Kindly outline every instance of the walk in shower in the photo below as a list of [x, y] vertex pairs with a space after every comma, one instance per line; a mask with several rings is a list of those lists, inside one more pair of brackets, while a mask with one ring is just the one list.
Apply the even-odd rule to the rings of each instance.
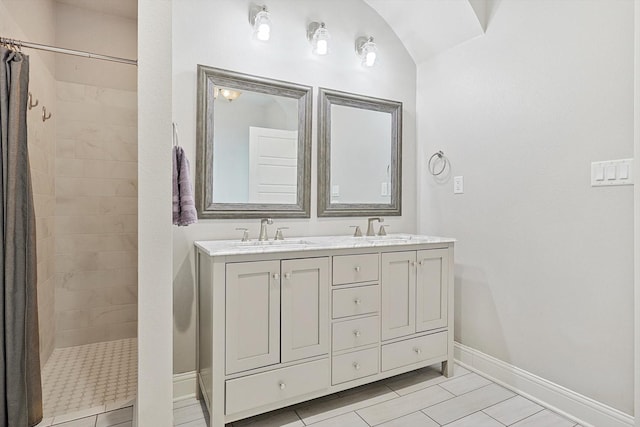
[[[137, 74], [135, 63], [137, 52], [137, 1], [133, 0], [108, 2], [97, 0], [36, 0], [27, 5], [22, 0], [0, 0], [2, 37], [21, 40], [23, 52], [30, 56], [30, 108], [27, 113], [28, 139], [35, 205], [38, 266], [38, 295], [44, 412], [45, 421], [56, 423], [132, 405], [136, 395], [137, 365]], [[110, 57], [91, 58], [79, 56], [83, 52], [96, 52]], [[131, 58], [131, 61], [114, 61], [111, 57]]]

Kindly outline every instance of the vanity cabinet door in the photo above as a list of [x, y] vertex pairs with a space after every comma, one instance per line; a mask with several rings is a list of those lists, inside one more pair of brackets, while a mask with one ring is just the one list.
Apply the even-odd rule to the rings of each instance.
[[405, 252], [391, 252], [382, 254], [382, 279], [381, 283], [382, 289], [382, 339], [386, 340], [415, 333], [416, 329], [415, 301], [416, 287], [416, 251], [407, 251]]
[[281, 347], [283, 363], [320, 355], [328, 354], [328, 341], [329, 311], [328, 306], [329, 284], [329, 257], [290, 260], [283, 260], [281, 266], [282, 271], [281, 294]]
[[227, 263], [226, 269], [226, 373], [230, 374], [279, 363], [280, 359], [279, 347], [280, 341], [280, 261], [268, 261], [233, 263]]
[[443, 249], [436, 249], [432, 250], [423, 250], [417, 252], [416, 306], [416, 331], [420, 332], [447, 326], [448, 266], [447, 250]]

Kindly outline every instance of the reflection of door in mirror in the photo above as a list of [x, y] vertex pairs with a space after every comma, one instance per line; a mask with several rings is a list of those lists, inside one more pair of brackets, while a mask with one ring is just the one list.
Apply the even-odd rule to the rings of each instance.
[[298, 138], [298, 131], [254, 127], [250, 127], [249, 152], [249, 203], [282, 204], [296, 204], [297, 192], [297, 164], [298, 156], [297, 152]]
[[[288, 157], [294, 149], [293, 164], [297, 165], [297, 155], [298, 107], [296, 99], [244, 90], [237, 99], [230, 101], [223, 97], [217, 97], [214, 102], [215, 110], [213, 155], [213, 202], [218, 203], [296, 203], [297, 187], [294, 169], [294, 179], [285, 182], [293, 185], [292, 196], [283, 201], [275, 197], [260, 201], [256, 199], [258, 193], [263, 193], [260, 197], [267, 197], [264, 188], [257, 192], [250, 182], [251, 178], [251, 128], [271, 129], [275, 132], [288, 132], [289, 136], [294, 135], [293, 147], [288, 150]], [[272, 157], [281, 156], [283, 142], [277, 143], [278, 138], [264, 134], [261, 140], [265, 145], [260, 151], [261, 161], [273, 161]], [[266, 174], [264, 183], [273, 183]], [[273, 156], [268, 153], [273, 150], [279, 150]], [[283, 183], [281, 179], [274, 182], [278, 184]]]
[[341, 203], [386, 204], [391, 203], [390, 188], [390, 167], [392, 151], [391, 143], [392, 127], [392, 116], [387, 112], [375, 111], [343, 105], [331, 105], [331, 204]]

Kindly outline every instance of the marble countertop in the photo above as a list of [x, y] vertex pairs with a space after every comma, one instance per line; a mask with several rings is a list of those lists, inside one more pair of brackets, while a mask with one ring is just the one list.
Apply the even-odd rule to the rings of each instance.
[[398, 246], [430, 244], [446, 244], [455, 242], [455, 238], [408, 234], [390, 234], [385, 236], [358, 237], [342, 236], [293, 237], [278, 241], [271, 240], [262, 242], [255, 240], [244, 242], [237, 240], [224, 240], [194, 241], [195, 245], [210, 256], [220, 256], [258, 254], [298, 251], [308, 251], [375, 247]]

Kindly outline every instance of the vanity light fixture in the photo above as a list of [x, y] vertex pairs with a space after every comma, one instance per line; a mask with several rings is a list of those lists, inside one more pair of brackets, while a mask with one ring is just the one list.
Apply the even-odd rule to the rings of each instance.
[[357, 53], [361, 58], [363, 66], [368, 67], [372, 67], [376, 64], [377, 57], [378, 48], [372, 36], [367, 38], [362, 38], [357, 40], [356, 45], [356, 49]]
[[225, 88], [214, 87], [214, 99], [217, 99], [219, 95], [226, 99], [230, 102], [238, 98], [242, 93], [242, 92], [236, 90]]
[[263, 41], [267, 41], [270, 39], [270, 35], [272, 23], [271, 24], [270, 14], [267, 10], [266, 6], [262, 6], [259, 12], [256, 13], [253, 19], [254, 37], [258, 40]]
[[313, 22], [309, 25], [308, 32], [308, 37], [312, 45], [312, 52], [317, 55], [321, 56], [329, 54], [329, 47], [330, 35], [328, 30], [327, 30], [324, 22], [319, 23]]

